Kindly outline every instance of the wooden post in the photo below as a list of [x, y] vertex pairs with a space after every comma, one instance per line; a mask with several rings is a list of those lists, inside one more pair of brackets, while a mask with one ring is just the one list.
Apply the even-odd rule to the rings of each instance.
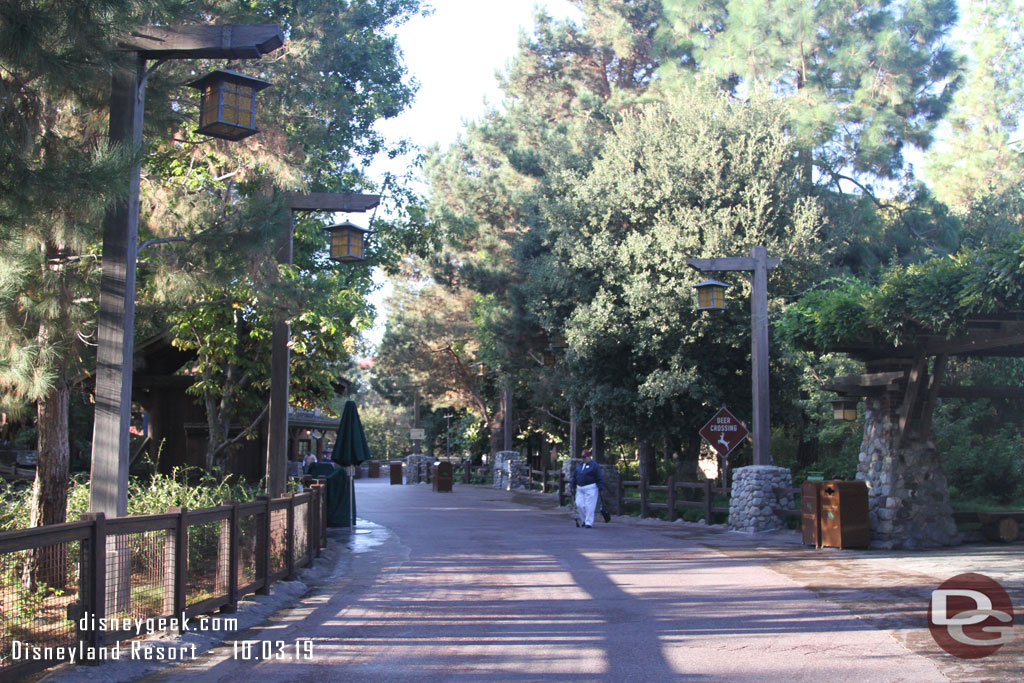
[[[89, 558], [83, 566], [87, 568], [87, 575], [82, 578], [81, 584], [84, 588], [84, 598], [82, 602], [84, 611], [96, 619], [93, 623], [98, 625], [106, 615], [106, 550], [107, 538], [104, 512], [84, 513], [80, 519], [92, 522], [88, 541], [82, 544], [82, 552]], [[96, 648], [103, 647], [105, 643], [105, 630], [97, 628], [91, 628], [78, 635], [89, 645]], [[98, 660], [93, 661], [85, 660], [89, 663], [98, 664]]]
[[271, 523], [270, 496], [262, 495], [257, 498], [264, 503], [264, 524], [257, 528], [256, 558], [254, 558], [257, 569], [257, 576], [262, 574], [265, 584], [256, 590], [256, 595], [267, 595], [270, 591], [270, 567]]
[[704, 491], [704, 513], [706, 526], [713, 524], [713, 510], [714, 494], [712, 481], [709, 479], [705, 479], [703, 491]]
[[167, 512], [177, 515], [174, 533], [174, 562], [173, 567], [174, 583], [172, 592], [173, 608], [172, 616], [179, 619], [179, 633], [182, 633], [183, 620], [182, 618], [186, 609], [187, 599], [188, 542], [188, 511], [186, 507], [170, 507]]
[[649, 493], [648, 489], [649, 485], [649, 476], [645, 469], [647, 468], [641, 468], [640, 473], [641, 514], [641, 518], [645, 518], [649, 517], [648, 497]]
[[[90, 497], [90, 511], [103, 513], [111, 518], [127, 515], [129, 440], [134, 341], [134, 324], [138, 233], [140, 165], [135, 165], [129, 173], [127, 196], [109, 207], [104, 220], [102, 258], [97, 334], [96, 405], [94, 421]], [[110, 141], [134, 152], [141, 147], [145, 84], [145, 58], [137, 53], [130, 53], [130, 58], [114, 68], [111, 87], [109, 131]]]
[[770, 455], [769, 333], [767, 306], [767, 252], [764, 246], [754, 246], [750, 252], [755, 266], [751, 276], [752, 289], [751, 294], [752, 339], [751, 346], [753, 409], [752, 431], [753, 435], [753, 465], [769, 465], [773, 463]]
[[295, 494], [288, 494], [286, 548], [286, 554], [287, 580], [293, 580], [295, 572], [295, 542], [294, 544], [295, 528], [294, 501]]
[[673, 473], [668, 476], [668, 505], [669, 521], [674, 522], [677, 518], [676, 501], [677, 495], [676, 488], [675, 473]]
[[544, 462], [542, 472], [541, 493], [548, 493], [548, 466]]
[[565, 505], [565, 490], [566, 484], [564, 472], [561, 468], [558, 472], [558, 479], [557, 488], [559, 507]]

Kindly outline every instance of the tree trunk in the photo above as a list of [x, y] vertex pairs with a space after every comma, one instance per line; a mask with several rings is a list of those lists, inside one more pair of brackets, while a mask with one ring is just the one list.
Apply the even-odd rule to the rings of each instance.
[[656, 477], [657, 470], [656, 459], [656, 450], [653, 444], [647, 441], [640, 441], [638, 444], [638, 450], [639, 466], [642, 480], [644, 477], [649, 484], [657, 484]]
[[595, 462], [605, 462], [605, 431], [603, 425], [599, 424], [595, 418], [592, 424], [592, 456]]
[[[37, 466], [36, 477], [33, 489], [29, 525], [33, 527], [66, 523], [69, 476], [69, 442], [68, 433], [69, 389], [66, 379], [60, 376], [51, 394], [37, 404], [38, 441]], [[26, 586], [33, 590], [42, 584], [54, 589], [63, 589], [66, 582], [66, 546], [62, 544], [36, 548], [28, 562], [23, 579]]]

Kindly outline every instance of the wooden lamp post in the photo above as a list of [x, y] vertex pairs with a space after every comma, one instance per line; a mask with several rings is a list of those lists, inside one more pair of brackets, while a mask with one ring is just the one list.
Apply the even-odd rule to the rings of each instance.
[[[99, 302], [94, 426], [92, 446], [90, 509], [110, 517], [126, 515], [129, 459], [129, 438], [134, 340], [134, 319], [141, 165], [135, 165], [129, 176], [126, 197], [109, 208], [104, 219], [101, 280]], [[147, 60], [162, 61], [184, 59], [255, 59], [284, 45], [284, 34], [277, 25], [197, 26], [152, 26], [139, 29], [123, 45], [125, 60], [113, 73], [110, 102], [109, 139], [134, 151], [141, 147]]]
[[[269, 408], [268, 437], [266, 453], [266, 491], [272, 498], [284, 494], [288, 446], [288, 409], [290, 390], [290, 354], [288, 346], [290, 327], [282, 307], [275, 311], [272, 332], [271, 382]], [[289, 209], [289, 224], [276, 244], [278, 263], [291, 265], [293, 256], [294, 214], [299, 211], [316, 212], [362, 212], [375, 208], [380, 202], [380, 195], [340, 193], [288, 193], [287, 198]], [[353, 246], [343, 254], [345, 258], [334, 259], [334, 247], [332, 238], [332, 259], [351, 262], [363, 259], [363, 240], [359, 240], [358, 249]], [[357, 230], [368, 231], [352, 226]]]
[[[764, 246], [754, 246], [749, 257], [687, 258], [687, 265], [702, 272], [726, 272], [745, 271], [751, 273], [751, 320], [752, 394], [753, 419], [752, 423], [753, 465], [772, 465], [770, 450], [769, 385], [769, 343], [767, 309], [767, 271], [779, 265], [780, 259], [776, 257], [769, 258]], [[700, 307], [704, 309], [724, 309], [724, 295], [720, 305]]]

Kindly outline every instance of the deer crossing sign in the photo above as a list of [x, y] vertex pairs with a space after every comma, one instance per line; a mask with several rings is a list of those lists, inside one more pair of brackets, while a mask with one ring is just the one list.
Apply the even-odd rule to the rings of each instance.
[[702, 438], [717, 451], [719, 455], [726, 456], [740, 444], [749, 434], [748, 429], [724, 406], [698, 431]]

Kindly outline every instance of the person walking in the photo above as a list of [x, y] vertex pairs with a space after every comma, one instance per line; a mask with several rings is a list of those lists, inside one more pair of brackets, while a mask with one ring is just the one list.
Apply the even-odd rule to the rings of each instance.
[[604, 487], [602, 475], [600, 466], [591, 460], [591, 452], [588, 448], [581, 452], [582, 463], [577, 466], [572, 473], [571, 484], [574, 494], [578, 519], [583, 522], [583, 528], [592, 528], [600, 492]]

